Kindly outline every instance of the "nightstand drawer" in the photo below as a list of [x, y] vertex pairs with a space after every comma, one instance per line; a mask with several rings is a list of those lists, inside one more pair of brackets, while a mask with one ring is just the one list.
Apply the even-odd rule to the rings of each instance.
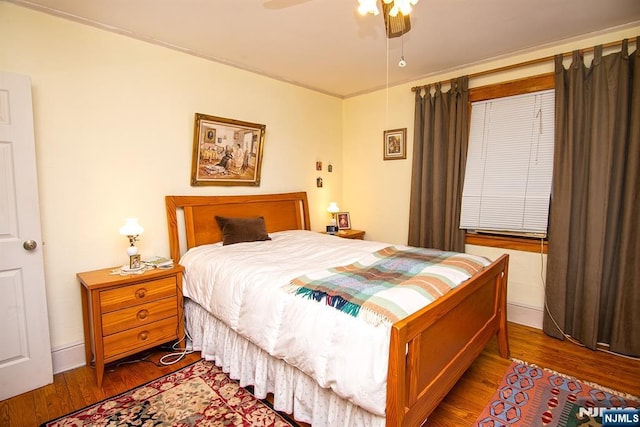
[[129, 329], [152, 323], [165, 318], [177, 316], [177, 296], [166, 298], [160, 300], [138, 305], [120, 310], [107, 313], [102, 318], [102, 326], [103, 336], [109, 335]]
[[106, 362], [111, 358], [126, 353], [131, 353], [138, 349], [144, 349], [158, 345], [176, 338], [177, 334], [177, 321], [175, 316], [170, 318], [104, 337], [104, 358]]
[[159, 299], [176, 295], [177, 293], [175, 276], [170, 276], [156, 280], [152, 280], [118, 288], [102, 291], [100, 297], [100, 308], [102, 313], [108, 312], [152, 301]]

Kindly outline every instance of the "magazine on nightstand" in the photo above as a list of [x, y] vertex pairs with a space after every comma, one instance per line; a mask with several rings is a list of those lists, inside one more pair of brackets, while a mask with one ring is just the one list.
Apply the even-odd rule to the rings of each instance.
[[172, 259], [165, 257], [159, 256], [155, 256], [148, 259], [144, 260], [143, 259], [143, 263], [148, 266], [155, 268], [172, 268], [174, 263]]

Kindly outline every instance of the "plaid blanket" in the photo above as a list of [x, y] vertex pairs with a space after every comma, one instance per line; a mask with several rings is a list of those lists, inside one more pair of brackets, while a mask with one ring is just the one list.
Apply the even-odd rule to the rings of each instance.
[[462, 283], [490, 263], [487, 259], [469, 254], [439, 251], [430, 249], [390, 246], [366, 256], [353, 264], [327, 269], [302, 276], [292, 280], [285, 289], [292, 294], [324, 303], [352, 316], [360, 318], [374, 325], [382, 323], [391, 324], [415, 312]]

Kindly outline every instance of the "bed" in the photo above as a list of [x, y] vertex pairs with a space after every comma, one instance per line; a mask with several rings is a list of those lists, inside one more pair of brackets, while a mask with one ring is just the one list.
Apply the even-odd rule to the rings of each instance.
[[[188, 330], [194, 335], [194, 349], [201, 350], [205, 358], [212, 359], [243, 385], [253, 385], [258, 397], [272, 392], [276, 409], [291, 413], [299, 420], [317, 425], [341, 425], [416, 426], [422, 424], [492, 338], [497, 337], [500, 356], [509, 358], [506, 319], [506, 289], [509, 255], [502, 255], [463, 283], [428, 305], [393, 323], [385, 330], [383, 351], [376, 351], [375, 358], [383, 358], [385, 378], [376, 378], [382, 389], [371, 392], [382, 402], [370, 407], [359, 399], [360, 392], [350, 393], [349, 390], [361, 390], [353, 384], [344, 385], [347, 391], [341, 390], [339, 368], [321, 381], [316, 381], [313, 367], [300, 366], [296, 359], [271, 348], [261, 348], [260, 337], [243, 336], [215, 315], [192, 295], [187, 292], [185, 306]], [[169, 234], [170, 254], [173, 259], [189, 259], [184, 255], [200, 249], [219, 250], [222, 233], [214, 220], [216, 216], [245, 218], [262, 216], [267, 230], [275, 245], [291, 235], [299, 234], [314, 241], [323, 237], [322, 243], [354, 245], [344, 252], [371, 251], [381, 248], [374, 242], [356, 242], [311, 232], [306, 192], [232, 196], [166, 196], [165, 200]], [[289, 341], [303, 342], [314, 348], [318, 340], [307, 336], [293, 337]], [[187, 267], [185, 281], [195, 274]], [[332, 365], [341, 366], [343, 362], [334, 360], [331, 355]], [[339, 333], [326, 331], [328, 338]]]

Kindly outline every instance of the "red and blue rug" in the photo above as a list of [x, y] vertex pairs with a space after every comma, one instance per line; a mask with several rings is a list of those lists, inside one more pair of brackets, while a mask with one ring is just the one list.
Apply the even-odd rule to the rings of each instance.
[[178, 426], [182, 427], [197, 426], [296, 427], [296, 423], [285, 415], [275, 411], [270, 407], [268, 402], [260, 400], [229, 377], [211, 362], [200, 360], [191, 365], [134, 389], [46, 423], [40, 427], [84, 427], [167, 426]]
[[[496, 392], [474, 425], [480, 427], [523, 427], [527, 426], [562, 427], [597, 427], [603, 425], [601, 408], [640, 408], [640, 399], [595, 385], [586, 383], [565, 375], [515, 360], [509, 368]], [[619, 425], [635, 425], [633, 423]]]

